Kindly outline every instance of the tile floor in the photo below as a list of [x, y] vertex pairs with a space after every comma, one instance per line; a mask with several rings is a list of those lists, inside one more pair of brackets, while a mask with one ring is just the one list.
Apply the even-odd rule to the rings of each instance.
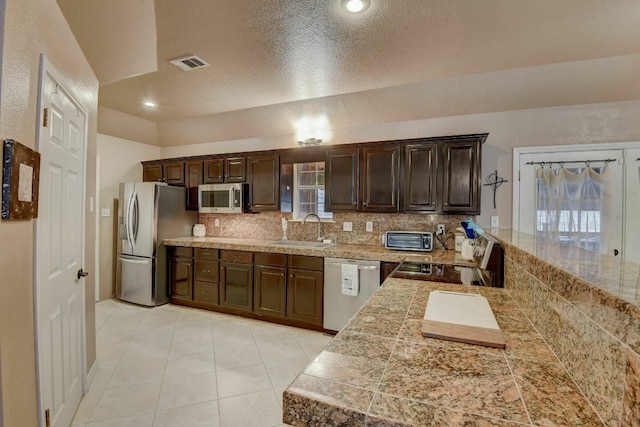
[[282, 426], [281, 393], [331, 339], [330, 335], [240, 317], [171, 305], [145, 309], [113, 299], [96, 303], [97, 357], [97, 372], [75, 415], [72, 425], [88, 427], [155, 427], [159, 426], [258, 427]]

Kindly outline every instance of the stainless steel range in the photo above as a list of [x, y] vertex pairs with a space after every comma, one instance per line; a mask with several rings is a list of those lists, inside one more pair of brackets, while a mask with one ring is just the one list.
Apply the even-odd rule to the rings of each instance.
[[404, 262], [392, 273], [390, 277], [469, 285], [495, 287], [503, 287], [503, 251], [498, 241], [490, 235], [485, 233], [477, 236], [474, 254], [477, 266], [462, 266], [413, 262]]

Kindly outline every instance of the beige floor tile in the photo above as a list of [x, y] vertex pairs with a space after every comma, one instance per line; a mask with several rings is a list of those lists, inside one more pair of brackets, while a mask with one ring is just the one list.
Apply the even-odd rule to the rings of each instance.
[[89, 386], [89, 391], [102, 391], [107, 385], [114, 371], [117, 366], [117, 362], [101, 362], [97, 361], [97, 370], [93, 377]]
[[252, 344], [248, 345], [228, 348], [220, 350], [216, 350], [215, 355], [215, 367], [217, 371], [229, 369], [238, 367], [258, 364], [262, 362], [262, 360], [256, 344]]
[[214, 371], [214, 354], [212, 350], [202, 352], [174, 355], [170, 356], [167, 361], [165, 374], [167, 377], [171, 377], [189, 375], [212, 372]]
[[153, 427], [219, 427], [220, 425], [218, 406], [218, 401], [213, 401], [205, 402], [189, 405], [167, 409], [157, 411], [154, 422]]
[[221, 426], [226, 427], [271, 427], [282, 422], [282, 410], [272, 389], [256, 392], [219, 400], [219, 406]]
[[164, 409], [182, 406], [217, 399], [218, 395], [216, 384], [216, 374], [212, 372], [202, 374], [172, 377], [166, 377], [163, 383], [158, 402], [158, 409]]
[[148, 308], [113, 300], [96, 303], [97, 357], [98, 368], [90, 386], [90, 392], [84, 396], [74, 419], [74, 427], [110, 427], [193, 426], [234, 427], [284, 426], [281, 420], [282, 393], [288, 384], [332, 337], [318, 332], [268, 323], [253, 319], [172, 305]]
[[89, 419], [100, 398], [102, 394], [102, 389], [97, 391], [90, 391], [86, 393], [83, 397], [71, 423], [72, 426], [80, 425], [84, 425]]
[[258, 343], [258, 348], [264, 362], [281, 360], [286, 358], [290, 358], [302, 356], [307, 356], [295, 339], [291, 338], [291, 339]]
[[268, 361], [264, 362], [266, 369], [273, 387], [281, 387], [286, 386], [291, 383], [308, 364], [309, 361], [305, 354], [304, 356]]
[[105, 389], [90, 418], [90, 422], [101, 421], [121, 417], [155, 411], [160, 391], [161, 381], [153, 383], [138, 384], [121, 387]]
[[161, 358], [157, 359], [131, 359], [123, 360], [119, 363], [114, 371], [108, 384], [107, 388], [121, 387], [126, 385], [139, 384], [160, 381], [163, 379], [166, 362], [166, 358]]
[[88, 423], [85, 427], [152, 427], [154, 418], [154, 412], [150, 412], [141, 414], [97, 422]]
[[239, 395], [257, 391], [272, 389], [272, 386], [265, 368], [263, 364], [259, 364], [229, 369], [217, 372], [218, 387], [220, 398]]

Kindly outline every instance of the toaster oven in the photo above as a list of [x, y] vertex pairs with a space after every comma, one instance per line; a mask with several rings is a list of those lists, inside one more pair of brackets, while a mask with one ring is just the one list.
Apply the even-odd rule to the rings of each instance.
[[431, 251], [433, 247], [433, 233], [429, 232], [401, 231], [386, 231], [382, 237], [385, 248], [397, 250], [416, 251]]

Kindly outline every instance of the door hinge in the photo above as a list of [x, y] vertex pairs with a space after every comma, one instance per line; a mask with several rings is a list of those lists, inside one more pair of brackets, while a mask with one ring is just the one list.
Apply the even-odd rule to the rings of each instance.
[[51, 423], [50, 416], [50, 411], [51, 410], [47, 409], [45, 411], [45, 427], [50, 427]]
[[48, 127], [48, 108], [44, 108], [43, 115], [43, 127]]
[[518, 181], [522, 180], [521, 179], [521, 172], [522, 171], [518, 170]]

